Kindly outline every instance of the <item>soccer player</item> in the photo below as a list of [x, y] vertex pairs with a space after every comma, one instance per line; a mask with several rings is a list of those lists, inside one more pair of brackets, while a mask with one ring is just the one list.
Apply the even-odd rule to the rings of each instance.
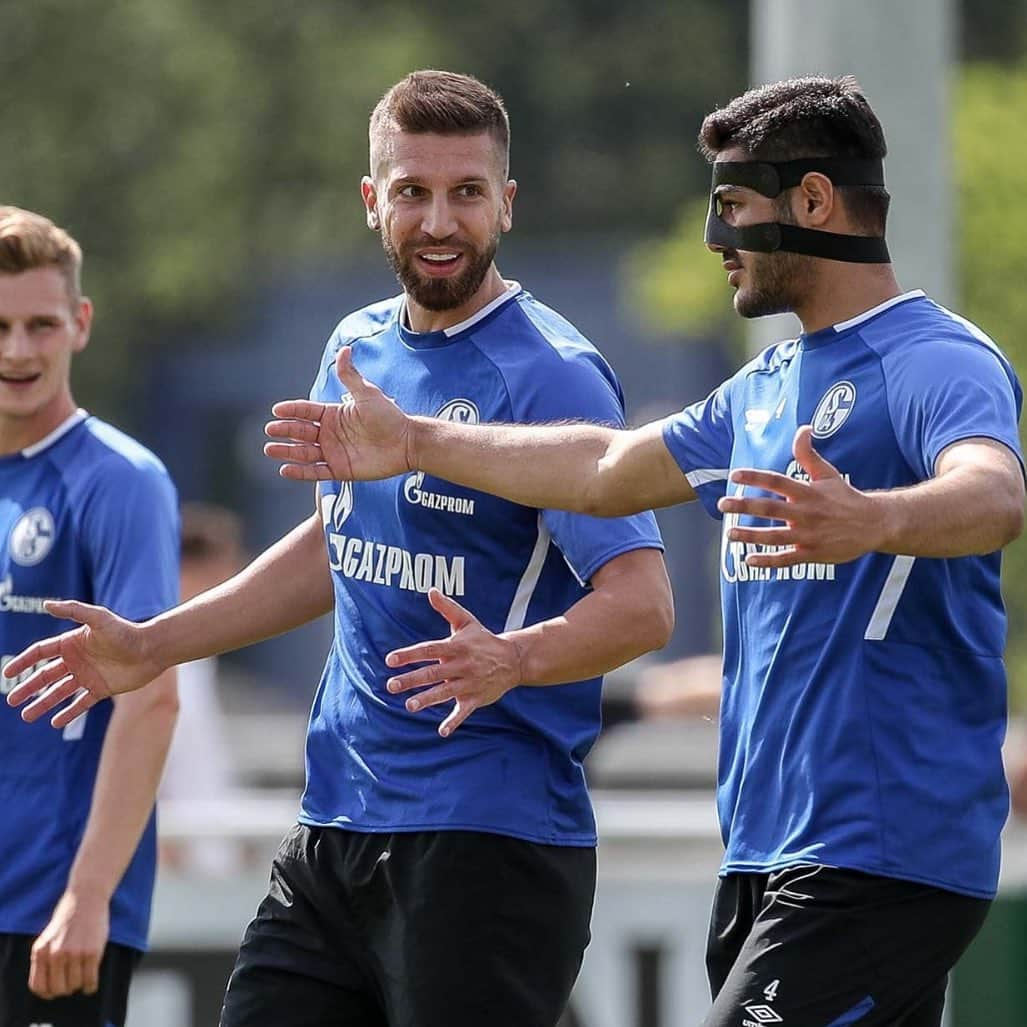
[[[299, 819], [274, 860], [269, 893], [247, 931], [226, 996], [223, 1027], [462, 1027], [553, 1027], [565, 1006], [587, 942], [595, 876], [595, 827], [581, 764], [600, 727], [600, 674], [666, 642], [672, 625], [672, 601], [653, 515], [603, 520], [502, 501], [431, 475], [410, 473], [383, 483], [321, 483], [314, 515], [228, 583], [141, 627], [84, 604], [54, 604], [53, 611], [88, 625], [13, 662], [17, 674], [48, 654], [61, 657], [27, 681], [29, 691], [68, 672], [88, 690], [60, 725], [103, 695], [139, 687], [160, 668], [268, 637], [335, 608], [335, 638], [314, 702], [307, 743], [307, 782]], [[511, 227], [515, 184], [508, 176], [509, 121], [499, 96], [472, 77], [428, 71], [411, 74], [387, 92], [370, 117], [370, 174], [361, 185], [367, 217], [403, 287], [402, 295], [346, 316], [329, 339], [312, 391], [315, 401], [338, 402], [343, 392], [333, 369], [339, 350], [352, 350], [414, 410], [448, 423], [585, 419], [620, 425], [624, 416], [619, 385], [604, 359], [570, 324], [499, 273], [493, 259], [501, 235]]]
[[1022, 391], [1008, 360], [979, 328], [896, 282], [885, 245], [884, 139], [880, 124], [853, 79], [808, 78], [753, 89], [705, 118], [699, 140], [714, 169], [707, 243], [722, 259], [739, 313], [747, 317], [794, 310], [803, 325], [801, 337], [769, 347], [703, 400], [664, 420], [628, 432], [600, 426], [477, 427], [405, 415], [353, 369], [381, 372], [359, 352], [341, 351], [336, 363], [350, 400], [342, 406], [294, 400], [277, 406], [268, 449], [288, 477], [364, 479], [421, 472], [526, 503], [610, 516], [697, 499], [724, 524], [720, 563], [725, 641], [718, 804], [726, 850], [709, 934], [708, 965], [714, 1000], [709, 1027], [767, 1024], [936, 1027], [942, 1015], [946, 975], [980, 927], [997, 885], [1000, 832], [1009, 806], [1000, 753], [1005, 724], [1004, 615], [999, 586], [1000, 549], [1023, 531], [1024, 480], [1017, 427]]
[[[70, 361], [88, 343], [93, 307], [80, 293], [81, 250], [76, 242], [48, 219], [14, 207], [0, 206], [0, 651], [4, 665], [29, 644], [53, 632], [54, 620], [42, 609], [46, 597], [65, 597], [106, 604], [128, 619], [145, 619], [175, 603], [178, 583], [177, 501], [173, 487], [161, 463], [138, 443], [76, 406], [69, 385]], [[130, 978], [146, 942], [155, 867], [154, 797], [176, 717], [175, 674], [168, 669], [144, 692], [103, 702], [56, 733], [23, 722], [8, 708], [0, 717], [0, 1026], [106, 1027], [123, 1025]], [[5, 692], [19, 680], [3, 678]]]

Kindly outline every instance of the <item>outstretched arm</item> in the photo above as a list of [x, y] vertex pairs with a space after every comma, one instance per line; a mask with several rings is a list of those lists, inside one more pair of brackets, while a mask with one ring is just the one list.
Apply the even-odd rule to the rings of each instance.
[[33, 699], [21, 715], [30, 722], [37, 719], [53, 707], [82, 691], [52, 719], [54, 727], [63, 727], [102, 698], [139, 689], [172, 666], [257, 642], [299, 626], [332, 609], [333, 591], [319, 514], [315, 514], [258, 557], [252, 564], [228, 581], [153, 619], [139, 624], [123, 620], [105, 609], [78, 602], [48, 602], [47, 609], [57, 616], [78, 621], [81, 627], [30, 646], [3, 669], [6, 676], [13, 677], [49, 660], [8, 695], [11, 706]]
[[133, 856], [152, 811], [156, 792], [177, 715], [176, 672], [170, 669], [143, 691], [116, 697], [114, 711], [105, 736], [87, 823], [64, 890], [49, 922], [32, 946], [29, 986], [34, 993], [47, 999], [80, 991], [91, 994], [98, 989], [99, 968], [108, 939], [110, 900]]
[[567, 510], [601, 516], [619, 516], [693, 500], [696, 496], [663, 441], [661, 421], [633, 430], [619, 430], [591, 424], [474, 426], [408, 415], [354, 369], [349, 347], [341, 349], [335, 367], [349, 394], [341, 405], [295, 400], [275, 404], [276, 420], [267, 424], [267, 434], [277, 441], [266, 444], [265, 453], [284, 462], [280, 472], [284, 477], [303, 480], [370, 480], [418, 470], [528, 506]]

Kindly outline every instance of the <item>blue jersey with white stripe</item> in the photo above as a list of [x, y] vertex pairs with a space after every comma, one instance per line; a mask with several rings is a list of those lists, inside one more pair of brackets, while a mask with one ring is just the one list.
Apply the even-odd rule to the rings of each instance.
[[[1007, 794], [1000, 752], [1005, 729], [1004, 613], [999, 584], [999, 554], [935, 560], [873, 553], [843, 565], [806, 564], [778, 570], [748, 568], [743, 558], [756, 547], [725, 541], [736, 516], [726, 517], [720, 564], [725, 640], [718, 806], [726, 848], [723, 872], [764, 872], [799, 862], [822, 863], [927, 883], [976, 896], [991, 896], [997, 885], [1000, 831], [1007, 814]], [[744, 489], [726, 481], [731, 468], [753, 467], [804, 477], [790, 450], [798, 425], [812, 424], [815, 448], [859, 489], [875, 490], [914, 485], [932, 477], [939, 454], [953, 442], [977, 436], [997, 440], [1020, 456], [1017, 422], [1023, 397], [1008, 360], [980, 330], [916, 292], [905, 294], [848, 322], [769, 348], [702, 402], [667, 420], [664, 441], [710, 513], [717, 517], [716, 500]]]
[[[600, 727], [600, 679], [556, 686], [515, 688], [494, 704], [477, 710], [446, 740], [436, 732], [450, 704], [409, 714], [404, 695], [387, 694], [385, 656], [394, 648], [448, 635], [448, 625], [429, 605], [426, 595], [432, 585], [454, 598], [495, 633], [559, 616], [586, 594], [592, 574], [617, 555], [640, 548], [662, 548], [653, 515], [609, 520], [524, 507], [419, 472], [377, 482], [319, 483], [318, 492], [335, 591], [335, 638], [313, 705], [307, 744], [307, 781], [300, 821], [371, 832], [458, 829], [494, 832], [552, 844], [593, 845], [596, 831], [581, 764]], [[620, 386], [603, 358], [570, 324], [517, 287], [468, 320], [445, 331], [415, 334], [403, 325], [401, 297], [366, 308], [344, 319], [329, 340], [311, 397], [337, 403], [343, 390], [333, 366], [339, 347], [352, 346], [356, 367], [411, 413], [469, 422], [541, 422], [570, 419], [623, 423]]]
[[[80, 411], [44, 440], [20, 452], [0, 457], [0, 652], [4, 663], [32, 642], [76, 626], [50, 617], [41, 607], [46, 598], [71, 598], [104, 605], [130, 620], [144, 620], [175, 604], [178, 594], [178, 518], [176, 493], [164, 468], [153, 454], [111, 426]], [[47, 718], [30, 725], [20, 720], [19, 711], [0, 703], [0, 933], [38, 934], [46, 925], [62, 893], [85, 828], [104, 739], [113, 708], [110, 700], [101, 702], [60, 732], [51, 728]], [[155, 868], [155, 825], [153, 816], [110, 904], [110, 940], [138, 949], [145, 949]], [[2, 678], [5, 693], [16, 683]]]

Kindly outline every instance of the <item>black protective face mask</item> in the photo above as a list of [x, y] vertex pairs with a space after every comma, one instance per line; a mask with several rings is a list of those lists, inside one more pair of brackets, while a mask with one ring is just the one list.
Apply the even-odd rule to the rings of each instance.
[[761, 252], [784, 251], [840, 261], [862, 263], [890, 263], [890, 258], [884, 237], [866, 237], [820, 231], [777, 222], [768, 222], [735, 228], [723, 220], [715, 192], [718, 186], [729, 185], [749, 188], [771, 199], [800, 184], [805, 174], [812, 172], [824, 174], [836, 186], [884, 186], [883, 161], [851, 158], [807, 158], [784, 162], [737, 162], [719, 161], [713, 164], [710, 206], [705, 231], [705, 242], [728, 249]]

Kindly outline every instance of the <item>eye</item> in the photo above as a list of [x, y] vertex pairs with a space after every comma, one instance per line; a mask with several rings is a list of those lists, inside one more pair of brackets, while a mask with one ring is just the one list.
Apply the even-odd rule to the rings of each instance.
[[412, 184], [408, 184], [403, 186], [398, 190], [397, 195], [401, 197], [413, 199], [418, 198], [424, 195], [425, 190], [420, 186]]
[[466, 198], [472, 198], [484, 195], [484, 189], [479, 184], [465, 184], [457, 190], [459, 196]]

